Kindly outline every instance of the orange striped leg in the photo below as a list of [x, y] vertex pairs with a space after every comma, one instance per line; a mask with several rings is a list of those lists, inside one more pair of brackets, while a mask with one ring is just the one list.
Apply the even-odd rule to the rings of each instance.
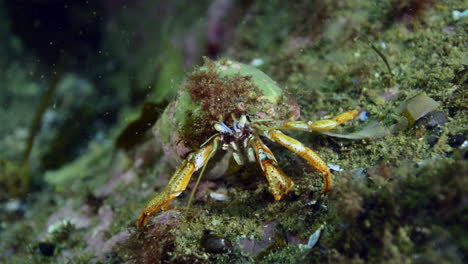
[[280, 131], [276, 130], [266, 131], [264, 132], [267, 137], [273, 141], [278, 143], [284, 147], [292, 151], [300, 156], [306, 160], [309, 164], [322, 173], [324, 183], [322, 193], [326, 193], [330, 190], [332, 183], [332, 176], [330, 170], [328, 166], [320, 157], [320, 156], [311, 149], [305, 146], [299, 141], [284, 134]]
[[325, 131], [330, 130], [343, 123], [349, 120], [354, 118], [359, 112], [355, 110], [351, 110], [353, 111], [348, 111], [335, 117], [331, 119], [320, 120], [314, 122], [310, 121], [304, 122], [306, 121], [293, 121], [285, 122], [280, 129], [287, 129], [305, 131]]
[[277, 162], [273, 154], [269, 148], [258, 138], [252, 138], [251, 146], [254, 150], [255, 156], [261, 167], [265, 177], [266, 177], [269, 184], [269, 189], [273, 196], [274, 196], [275, 200], [279, 200], [285, 195], [291, 191], [294, 185], [293, 181], [280, 169], [277, 166]]
[[198, 151], [190, 153], [187, 157], [174, 173], [166, 187], [146, 205], [144, 209], [141, 213], [138, 220], [137, 224], [140, 228], [145, 225], [149, 216], [155, 212], [161, 210], [167, 210], [171, 201], [181, 194], [186, 188], [194, 172], [202, 168], [215, 152], [217, 148], [217, 144], [219, 140], [219, 137], [214, 137], [210, 142], [200, 149]]

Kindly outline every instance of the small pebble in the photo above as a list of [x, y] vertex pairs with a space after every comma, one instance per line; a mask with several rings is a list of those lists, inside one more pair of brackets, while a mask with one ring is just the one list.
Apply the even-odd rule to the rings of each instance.
[[448, 120], [444, 112], [439, 111], [435, 111], [427, 115], [426, 117], [428, 121], [427, 122], [427, 128], [431, 129], [437, 127], [437, 126], [441, 127], [442, 126], [446, 123], [448, 122]]
[[368, 120], [368, 113], [366, 111], [362, 111], [359, 115], [359, 119], [362, 121]]
[[39, 242], [38, 247], [40, 253], [44, 256], [45, 256], [49, 257], [54, 255], [55, 247], [55, 245], [51, 243], [47, 242]]
[[214, 234], [213, 231], [207, 230], [205, 230], [204, 234], [202, 237], [201, 241], [201, 245], [204, 249], [206, 252], [214, 254], [230, 253], [232, 249], [232, 244], [230, 240], [224, 237]]
[[439, 135], [430, 135], [427, 139], [427, 144], [428, 142], [429, 146], [433, 147], [439, 140]]
[[117, 252], [110, 252], [105, 255], [106, 263], [115, 264], [119, 264], [124, 263], [124, 262], [121, 257], [120, 258]]
[[453, 148], [461, 146], [467, 139], [464, 135], [454, 135], [449, 138], [448, 143]]

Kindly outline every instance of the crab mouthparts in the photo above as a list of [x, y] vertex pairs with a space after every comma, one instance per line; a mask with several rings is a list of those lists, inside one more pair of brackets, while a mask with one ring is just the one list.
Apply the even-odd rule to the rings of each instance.
[[239, 165], [244, 164], [245, 155], [242, 154], [247, 154], [248, 160], [251, 160], [250, 156], [254, 153], [248, 153], [248, 147], [250, 140], [253, 136], [252, 134], [254, 130], [250, 124], [250, 123], [245, 115], [243, 115], [238, 119], [232, 116], [233, 122], [232, 127], [227, 126], [223, 121], [217, 122], [214, 126], [215, 130], [218, 131], [221, 136], [221, 140], [223, 141], [222, 150], [232, 150], [234, 158]]

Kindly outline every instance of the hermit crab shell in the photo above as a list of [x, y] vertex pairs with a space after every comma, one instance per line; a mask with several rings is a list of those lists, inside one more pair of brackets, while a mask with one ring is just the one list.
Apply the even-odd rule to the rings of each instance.
[[213, 126], [217, 122], [221, 120], [229, 126], [233, 122], [232, 117], [237, 118], [244, 114], [253, 122], [260, 120], [266, 124], [272, 125], [289, 120], [296, 120], [300, 115], [300, 109], [295, 100], [288, 95], [266, 74], [254, 67], [226, 59], [215, 61], [205, 60], [205, 65], [194, 70], [183, 83], [178, 92], [177, 98], [167, 107], [153, 129], [154, 134], [161, 143], [166, 157], [173, 165], [177, 165], [188, 153], [198, 148], [211, 136], [216, 133]]

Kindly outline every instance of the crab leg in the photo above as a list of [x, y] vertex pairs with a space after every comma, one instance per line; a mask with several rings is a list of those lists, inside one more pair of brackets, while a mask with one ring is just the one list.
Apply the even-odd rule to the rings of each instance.
[[180, 166], [177, 168], [169, 182], [162, 192], [152, 199], [145, 207], [140, 215], [137, 223], [140, 228], [145, 225], [149, 216], [160, 209], [167, 210], [171, 201], [181, 194], [186, 188], [190, 180], [193, 173], [197, 171], [204, 166], [217, 150], [218, 142], [220, 140], [220, 136], [214, 137], [201, 148], [197, 151], [190, 153]]
[[277, 162], [273, 154], [269, 148], [258, 138], [253, 138], [252, 141], [251, 146], [254, 150], [256, 159], [260, 164], [261, 168], [263, 172], [268, 181], [270, 191], [276, 200], [279, 200], [285, 195], [291, 191], [294, 184], [292, 180], [280, 169], [276, 166]]
[[332, 176], [330, 170], [328, 166], [320, 157], [320, 156], [311, 149], [305, 146], [299, 141], [284, 134], [280, 131], [276, 130], [270, 131], [264, 131], [264, 135], [273, 141], [292, 151], [300, 156], [306, 160], [309, 164], [322, 173], [323, 177], [324, 185], [322, 191], [323, 194], [328, 192], [330, 190], [332, 182]]
[[332, 129], [341, 124], [349, 120], [354, 118], [359, 112], [355, 110], [351, 110], [337, 116], [331, 119], [320, 120], [314, 122], [310, 121], [304, 122], [306, 121], [292, 121], [286, 122], [278, 129], [287, 129], [305, 131], [326, 131]]

